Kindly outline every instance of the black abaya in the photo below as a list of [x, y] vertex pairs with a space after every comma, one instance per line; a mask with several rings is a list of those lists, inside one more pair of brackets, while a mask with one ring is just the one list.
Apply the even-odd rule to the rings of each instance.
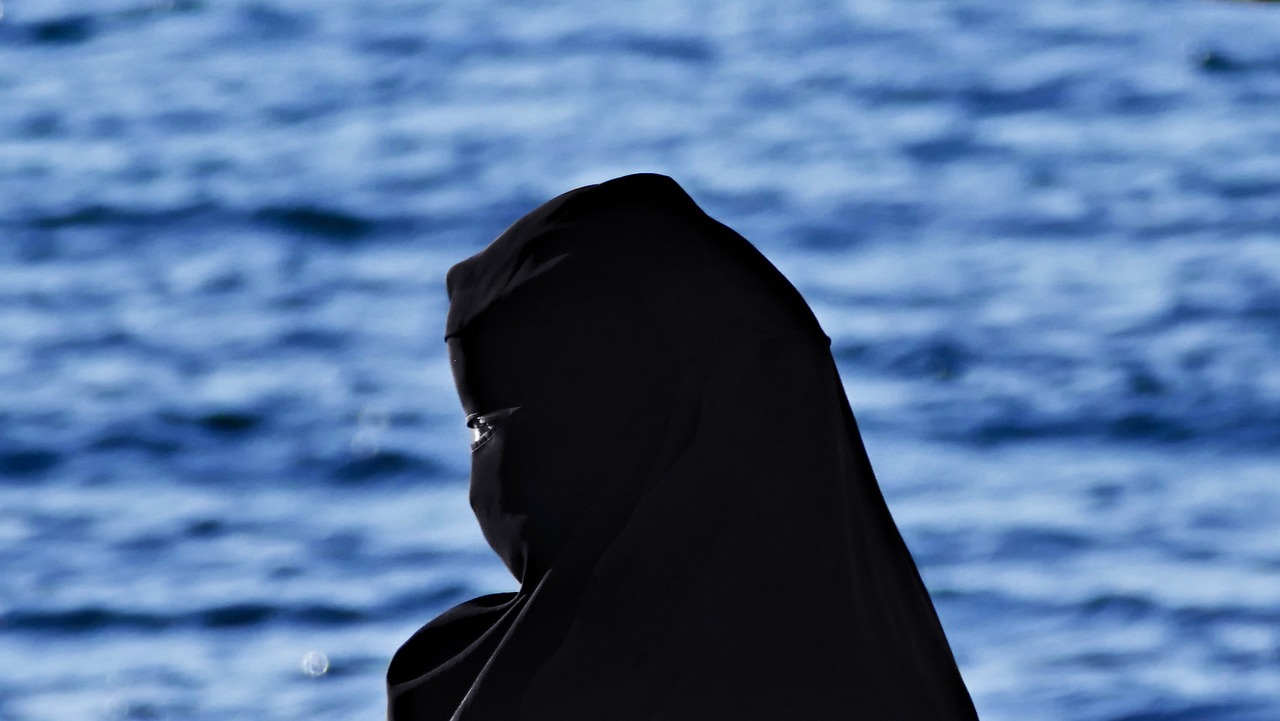
[[977, 718], [925, 587], [880, 494], [823, 333], [801, 296], [744, 238], [704, 214], [674, 181], [661, 175], [634, 175], [565, 193], [523, 217], [482, 252], [450, 270], [447, 339], [459, 393], [473, 431], [471, 502], [486, 538], [520, 583], [520, 590], [464, 602], [423, 627], [396, 652], [388, 673], [389, 719], [396, 721], [778, 720], [945, 721]]

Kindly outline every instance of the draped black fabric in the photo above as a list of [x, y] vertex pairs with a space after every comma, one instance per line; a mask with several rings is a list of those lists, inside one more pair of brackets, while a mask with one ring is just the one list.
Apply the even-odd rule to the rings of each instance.
[[387, 673], [391, 721], [677, 721], [707, 719], [907, 721], [977, 719], [925, 587], [880, 494], [823, 333], [801, 295], [744, 238], [705, 215], [673, 180], [660, 175], [634, 175], [571, 191], [529, 213], [480, 253], [450, 270], [447, 339], [459, 395], [474, 431], [470, 500], [486, 538], [520, 583], [519, 591], [463, 602], [426, 625], [398, 650]]

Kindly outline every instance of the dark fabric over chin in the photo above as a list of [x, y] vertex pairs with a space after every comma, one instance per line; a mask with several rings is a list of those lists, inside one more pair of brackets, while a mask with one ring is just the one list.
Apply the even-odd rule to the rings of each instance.
[[922, 581], [882, 499], [822, 331], [798, 293], [747, 241], [706, 216], [671, 179], [645, 174], [573, 191], [530, 213], [479, 254], [450, 271], [449, 343], [460, 395], [467, 413], [496, 413], [473, 459], [472, 502], [486, 536], [522, 584], [519, 592], [464, 603], [427, 625], [397, 652], [388, 674], [391, 721], [563, 721], [595, 719], [976, 719], [976, 715]]
[[401, 646], [390, 665], [387, 682], [389, 691], [388, 718], [422, 721], [446, 721], [451, 718], [519, 610], [521, 602], [514, 592], [479, 597], [454, 607], [423, 627]]

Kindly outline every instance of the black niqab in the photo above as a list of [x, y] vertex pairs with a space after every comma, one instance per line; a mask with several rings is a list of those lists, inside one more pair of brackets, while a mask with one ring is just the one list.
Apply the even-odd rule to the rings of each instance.
[[518, 592], [486, 596], [456, 606], [422, 628], [398, 650], [388, 671], [389, 719], [396, 721], [777, 720], [945, 721], [977, 718], [930, 600], [878, 489], [824, 335], [799, 293], [744, 238], [705, 215], [673, 180], [659, 175], [634, 175], [568, 192], [523, 217], [482, 252], [450, 270], [447, 339], [459, 394], [477, 437], [472, 453], [471, 502], [486, 538], [521, 584]]

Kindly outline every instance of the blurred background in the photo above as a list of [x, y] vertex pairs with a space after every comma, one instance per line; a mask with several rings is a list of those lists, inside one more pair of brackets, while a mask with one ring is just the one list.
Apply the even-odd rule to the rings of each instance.
[[712, 214], [753, 240], [805, 293], [829, 333], [884, 491], [933, 595], [980, 713], [986, 721], [1276, 721], [1280, 712], [1280, 6], [1200, 0], [658, 0], [613, 6], [586, 0], [3, 0], [0, 31], [0, 719], [357, 720], [383, 715], [383, 672], [395, 647], [447, 605], [515, 585], [476, 530], [466, 501], [467, 439], [443, 352], [444, 273], [534, 206], [570, 188], [638, 170], [671, 174]]

